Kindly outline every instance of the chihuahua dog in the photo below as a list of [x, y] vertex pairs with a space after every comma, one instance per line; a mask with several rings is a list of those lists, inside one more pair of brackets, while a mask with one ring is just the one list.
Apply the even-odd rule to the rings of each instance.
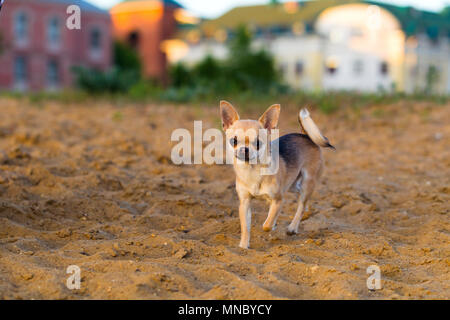
[[[280, 105], [276, 104], [268, 108], [258, 120], [241, 120], [234, 107], [226, 101], [220, 101], [220, 110], [223, 129], [226, 133], [227, 143], [231, 145], [228, 149], [233, 151], [233, 161], [236, 178], [236, 190], [240, 201], [239, 210], [241, 229], [240, 247], [245, 249], [249, 248], [251, 220], [250, 201], [252, 197], [262, 196], [268, 198], [270, 205], [269, 213], [263, 225], [263, 231], [274, 230], [284, 197], [287, 191], [299, 193], [299, 203], [297, 211], [287, 230], [288, 235], [296, 235], [306, 205], [323, 170], [323, 161], [320, 147], [334, 148], [322, 134], [311, 118], [307, 109], [302, 109], [299, 113], [299, 120], [301, 133], [290, 133], [272, 141], [269, 134], [277, 127], [280, 111]], [[277, 171], [270, 174], [264, 174], [263, 168], [267, 166], [267, 160], [259, 163], [254, 160], [262, 154], [266, 154], [270, 161], [278, 161]], [[261, 138], [261, 132], [266, 132], [268, 137], [266, 146]], [[276, 144], [278, 152], [266, 152]]]

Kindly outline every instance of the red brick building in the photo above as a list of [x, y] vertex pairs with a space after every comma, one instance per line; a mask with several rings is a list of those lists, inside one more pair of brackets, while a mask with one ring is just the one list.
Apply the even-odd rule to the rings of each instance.
[[[111, 36], [111, 23], [109, 13], [81, 0], [6, 0], [0, 13], [0, 89], [17, 90], [54, 90], [71, 86], [73, 82], [72, 66], [81, 66], [104, 70], [111, 66], [112, 55], [111, 50], [112, 41]], [[80, 29], [69, 29], [66, 25], [66, 21], [73, 13], [67, 13], [67, 8], [72, 5], [76, 5], [80, 8], [81, 18]]]
[[113, 32], [116, 39], [129, 45], [137, 50], [142, 63], [142, 73], [144, 77], [158, 80], [164, 83], [167, 79], [167, 59], [166, 54], [163, 50], [162, 45], [164, 41], [171, 38], [176, 32], [179, 22], [183, 14], [182, 6], [177, 2], [173, 0], [125, 0], [111, 8], [110, 12], [113, 24]]

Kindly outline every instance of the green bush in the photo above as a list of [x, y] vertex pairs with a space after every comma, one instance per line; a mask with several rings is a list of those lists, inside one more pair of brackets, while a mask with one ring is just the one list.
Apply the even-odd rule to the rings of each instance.
[[114, 65], [122, 70], [133, 70], [140, 74], [141, 67], [141, 63], [138, 54], [134, 49], [127, 45], [121, 42], [117, 41], [114, 44]]
[[192, 73], [194, 75], [194, 79], [204, 80], [208, 81], [221, 78], [226, 71], [220, 63], [215, 59], [211, 56], [207, 56], [206, 58], [199, 63], [193, 68]]
[[182, 64], [176, 64], [169, 69], [169, 73], [171, 81], [171, 87], [164, 96], [169, 98], [172, 101], [186, 101], [210, 97], [220, 95], [241, 94], [249, 91], [255, 94], [280, 93], [287, 92], [288, 87], [282, 84], [280, 80], [281, 78], [276, 69], [274, 58], [265, 50], [253, 50], [251, 47], [252, 37], [246, 27], [239, 27], [228, 45], [229, 51], [228, 58], [223, 61], [217, 60], [211, 56], [208, 56], [194, 66], [190, 68]]
[[107, 71], [101, 71], [80, 67], [75, 67], [73, 70], [75, 74], [77, 86], [82, 89], [90, 93], [102, 93], [106, 92], [110, 93], [123, 92], [127, 92], [140, 78], [139, 73], [134, 70], [122, 70], [116, 67], [114, 67]]
[[178, 63], [180, 64], [176, 64], [169, 69], [169, 75], [171, 79], [172, 85], [172, 86], [176, 88], [187, 86], [189, 86], [193, 84], [192, 80], [190, 76], [190, 72], [187, 67], [186, 67], [182, 64]]
[[102, 71], [78, 66], [73, 68], [77, 86], [81, 89], [90, 93], [109, 93], [126, 92], [134, 85], [140, 81], [141, 77], [141, 66], [139, 58], [135, 50], [124, 44], [119, 42], [115, 42], [113, 47], [114, 49], [114, 67], [111, 69], [106, 71]]
[[250, 32], [244, 27], [239, 27], [229, 46], [229, 57], [226, 62], [227, 71], [230, 81], [233, 81], [238, 89], [242, 91], [249, 90], [254, 90], [262, 92], [269, 90], [272, 86], [280, 83], [280, 78], [276, 68], [273, 56], [268, 52], [264, 50], [255, 51], [251, 49], [252, 38]]
[[428, 86], [426, 90], [411, 95], [381, 90], [377, 93], [359, 93], [348, 91], [326, 92], [305, 92], [291, 89], [281, 81], [280, 75], [277, 71], [273, 57], [264, 50], [255, 50], [251, 47], [252, 37], [246, 27], [239, 27], [228, 43], [229, 55], [225, 60], [218, 60], [211, 56], [206, 57], [194, 66], [189, 67], [182, 64], [173, 65], [169, 68], [170, 84], [169, 88], [164, 88], [151, 81], [142, 79], [140, 71], [141, 65], [137, 53], [126, 45], [119, 43], [114, 44], [114, 68], [106, 72], [102, 72], [79, 67], [74, 70], [78, 86], [82, 89], [81, 94], [70, 93], [51, 95], [31, 95], [30, 98], [39, 102], [48, 99], [56, 99], [64, 101], [88, 99], [91, 93], [115, 101], [126, 101], [130, 98], [133, 102], [166, 101], [179, 103], [188, 102], [195, 104], [216, 104], [219, 99], [230, 99], [242, 108], [267, 108], [267, 100], [285, 105], [306, 106], [318, 109], [325, 113], [331, 113], [341, 108], [351, 107], [357, 110], [365, 106], [394, 103], [403, 99], [414, 101], [431, 101], [443, 104], [448, 103], [448, 96], [432, 95], [438, 73], [431, 68], [427, 75]]
[[135, 101], [144, 101], [150, 99], [160, 99], [163, 89], [155, 84], [155, 83], [151, 81], [141, 80], [130, 87], [127, 92], [127, 96], [131, 99]]

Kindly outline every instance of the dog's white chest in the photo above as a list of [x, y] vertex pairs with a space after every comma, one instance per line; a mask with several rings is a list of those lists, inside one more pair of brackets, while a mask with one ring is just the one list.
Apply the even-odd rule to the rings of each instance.
[[236, 174], [239, 175], [239, 179], [241, 183], [249, 193], [253, 196], [266, 196], [273, 197], [274, 194], [273, 185], [267, 181], [267, 176], [261, 174], [259, 167], [255, 170], [236, 170]]
[[269, 196], [271, 199], [273, 196], [272, 188], [266, 184], [262, 183], [260, 184], [255, 184], [251, 186], [249, 191], [252, 196]]

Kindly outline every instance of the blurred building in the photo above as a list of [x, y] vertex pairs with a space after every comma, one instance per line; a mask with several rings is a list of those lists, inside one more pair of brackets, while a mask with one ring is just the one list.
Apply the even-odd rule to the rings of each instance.
[[[110, 20], [108, 12], [100, 9], [82, 0], [15, 0], [5, 1], [0, 16], [0, 88], [12, 90], [55, 90], [72, 85], [72, 66], [84, 66], [101, 70], [109, 68], [111, 64], [111, 47]], [[66, 22], [70, 15], [66, 11], [69, 5], [77, 5], [81, 10], [81, 29], [69, 30], [66, 26]]]
[[442, 94], [450, 92], [450, 17], [446, 14], [442, 14], [417, 10], [411, 7], [401, 7], [369, 1], [354, 1], [318, 0], [316, 1], [295, 1], [234, 8], [217, 19], [206, 21], [192, 29], [178, 33], [178, 43], [170, 48], [168, 54], [172, 62], [196, 63], [207, 55], [223, 58], [227, 55], [226, 43], [238, 26], [244, 24], [250, 28], [255, 37], [254, 45], [268, 50], [273, 54], [286, 82], [293, 87], [308, 90], [353, 90], [367, 92], [382, 90], [397, 90], [411, 93], [420, 89]]
[[172, 0], [126, 0], [113, 7], [110, 11], [113, 23], [114, 36], [118, 40], [128, 44], [138, 52], [142, 65], [144, 77], [162, 81], [166, 81], [167, 67], [167, 60], [166, 55], [162, 47], [164, 41], [174, 36], [178, 26], [188, 17], [180, 4]]

